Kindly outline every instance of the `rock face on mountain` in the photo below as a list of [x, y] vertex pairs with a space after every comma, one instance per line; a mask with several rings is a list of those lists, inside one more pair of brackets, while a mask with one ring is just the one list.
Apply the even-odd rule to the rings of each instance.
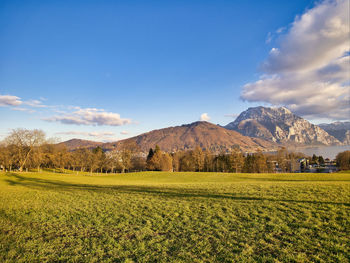
[[201, 121], [185, 125], [161, 129], [142, 134], [138, 136], [114, 143], [110, 143], [105, 147], [111, 149], [110, 145], [114, 145], [117, 149], [121, 144], [133, 141], [145, 152], [148, 152], [149, 148], [154, 148], [157, 144], [163, 151], [172, 152], [180, 150], [194, 149], [196, 146], [213, 151], [229, 150], [235, 148], [239, 148], [244, 151], [255, 151], [259, 149], [263, 151], [276, 149], [277, 144], [261, 139], [244, 136], [235, 131], [231, 131], [219, 126], [206, 122]]
[[333, 122], [335, 123], [325, 124], [320, 124], [319, 126], [331, 135], [338, 139], [340, 141], [345, 145], [350, 145], [350, 122]]
[[342, 144], [338, 140], [319, 127], [296, 115], [286, 108], [283, 107], [277, 108], [260, 107], [258, 107], [250, 108], [240, 114], [234, 122], [232, 122], [225, 126], [226, 129], [237, 131], [246, 136], [260, 138], [279, 143], [291, 143], [307, 145], [313, 144], [336, 145]]

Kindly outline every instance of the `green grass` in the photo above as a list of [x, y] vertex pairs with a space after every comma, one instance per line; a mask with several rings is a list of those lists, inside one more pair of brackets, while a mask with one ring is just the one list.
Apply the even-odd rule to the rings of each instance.
[[207, 173], [172, 173], [152, 172], [110, 175], [82, 175], [49, 173], [0, 173], [0, 262], [7, 262], [176, 262], [350, 262], [350, 173], [334, 174], [229, 174]]

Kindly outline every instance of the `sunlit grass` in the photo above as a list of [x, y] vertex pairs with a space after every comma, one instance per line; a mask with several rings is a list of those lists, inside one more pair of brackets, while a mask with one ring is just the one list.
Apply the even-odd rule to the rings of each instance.
[[345, 262], [349, 261], [350, 233], [350, 174], [233, 174], [211, 173], [174, 173], [152, 172], [112, 175], [108, 174], [70, 173], [65, 174], [42, 172], [44, 173], [0, 173], [0, 262], [56, 261], [97, 262], [105, 261], [118, 262], [264, 262]]

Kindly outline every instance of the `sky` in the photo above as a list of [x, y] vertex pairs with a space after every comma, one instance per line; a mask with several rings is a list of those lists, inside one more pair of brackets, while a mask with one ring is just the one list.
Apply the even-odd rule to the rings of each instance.
[[152, 130], [204, 120], [217, 124], [225, 125], [234, 120], [240, 112], [254, 106], [284, 106], [314, 123], [350, 120], [350, 79], [349, 0], [329, 1], [238, 1], [88, 1], [32, 1], [0, 0], [0, 139], [6, 137], [12, 128], [43, 129], [48, 136], [63, 140], [78, 138], [99, 141], [114, 141], [138, 135]]

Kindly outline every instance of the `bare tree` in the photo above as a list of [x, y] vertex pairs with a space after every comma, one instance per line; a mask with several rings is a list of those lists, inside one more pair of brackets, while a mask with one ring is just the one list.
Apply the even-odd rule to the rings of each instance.
[[194, 160], [195, 166], [196, 171], [202, 171], [204, 167], [205, 155], [201, 147], [197, 146], [192, 152], [193, 160]]
[[338, 166], [341, 170], [349, 170], [350, 168], [350, 151], [343, 151], [345, 152], [338, 153], [336, 157], [336, 161]]
[[106, 158], [105, 154], [100, 146], [99, 146], [94, 149], [93, 148], [92, 162], [93, 170], [99, 169], [101, 173], [103, 172], [103, 168], [107, 167], [106, 166]]
[[229, 169], [236, 173], [242, 172], [240, 171], [242, 170], [244, 163], [244, 157], [242, 153], [240, 151], [236, 150], [234, 151], [232, 151], [228, 158], [229, 158], [229, 161], [231, 169]]
[[112, 171], [110, 172], [115, 173], [116, 170], [121, 170], [120, 157], [120, 153], [117, 151], [109, 151], [111, 152], [107, 152], [106, 156], [107, 160], [107, 167]]
[[0, 166], [6, 171], [11, 171], [14, 163], [16, 162], [16, 159], [15, 150], [13, 146], [9, 146], [1, 145], [0, 148]]
[[122, 172], [129, 171], [132, 165], [132, 164], [131, 160], [133, 155], [140, 151], [140, 149], [136, 142], [132, 140], [130, 141], [124, 142], [120, 147], [120, 158], [121, 162], [120, 163], [122, 167]]
[[44, 162], [44, 159], [45, 155], [43, 150], [43, 146], [39, 147], [34, 147], [34, 148], [27, 161], [27, 165], [30, 167], [36, 167], [38, 172], [40, 172], [41, 167]]
[[20, 129], [13, 129], [9, 136], [5, 138], [5, 144], [15, 146], [16, 150], [16, 154], [18, 159], [19, 170], [22, 171], [24, 166], [25, 166], [27, 161], [32, 153], [35, 147], [39, 147], [45, 143], [46, 139], [45, 133], [41, 130], [33, 129], [35, 130]]
[[163, 153], [161, 156], [160, 166], [160, 170], [163, 171], [173, 171], [173, 167], [172, 158], [168, 153]]
[[59, 171], [64, 171], [64, 170], [67, 165], [69, 160], [68, 159], [68, 153], [67, 148], [63, 145], [58, 145], [60, 146], [56, 146], [56, 151], [54, 157], [54, 164], [55, 168], [59, 168], [61, 170]]

